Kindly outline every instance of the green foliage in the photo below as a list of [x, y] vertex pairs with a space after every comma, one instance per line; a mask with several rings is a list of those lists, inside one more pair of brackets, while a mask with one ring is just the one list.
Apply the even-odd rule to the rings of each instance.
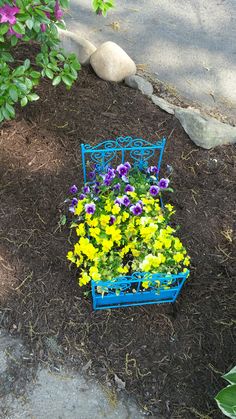
[[106, 16], [107, 13], [109, 9], [114, 7], [114, 3], [113, 0], [106, 1], [104, 0], [93, 0], [92, 2], [92, 6], [95, 12], [100, 15]]
[[[0, 0], [0, 18], [2, 22], [0, 25], [0, 122], [11, 119], [15, 117], [15, 106], [18, 102], [22, 106], [26, 106], [28, 102], [37, 100], [39, 97], [34, 91], [41, 78], [45, 77], [51, 80], [53, 86], [57, 86], [61, 82], [65, 84], [66, 88], [69, 90], [77, 78], [80, 65], [74, 53], [67, 55], [59, 46], [58, 28], [65, 29], [65, 24], [62, 18], [62, 9], [68, 8], [69, 4], [69, 0], [15, 0], [14, 2], [6, 0]], [[41, 49], [40, 53], [36, 56], [36, 62], [32, 64], [27, 57], [24, 62], [17, 66], [18, 62], [14, 58], [14, 52], [15, 46], [19, 43], [26, 43], [35, 41], [40, 45]], [[97, 14], [101, 14], [106, 15], [107, 10], [113, 6], [112, 0], [105, 2], [101, 0], [93, 0], [93, 7]], [[11, 13], [7, 13], [10, 9]]]
[[223, 376], [223, 378], [229, 382], [230, 384], [219, 392], [215, 398], [216, 401], [219, 407], [224, 414], [228, 417], [234, 419], [236, 419], [236, 365], [233, 369]]

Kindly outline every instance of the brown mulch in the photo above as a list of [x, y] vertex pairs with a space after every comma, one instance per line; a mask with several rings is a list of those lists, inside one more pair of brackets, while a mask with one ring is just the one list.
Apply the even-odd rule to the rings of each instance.
[[[54, 88], [45, 80], [38, 89], [42, 99], [19, 112], [16, 120], [2, 124], [0, 128], [1, 183], [0, 242], [0, 294], [1, 300], [0, 323], [14, 335], [20, 335], [33, 352], [36, 360], [45, 362], [49, 359], [71, 362], [79, 368], [84, 365], [87, 372], [116, 387], [115, 374], [125, 383], [125, 391], [136, 398], [143, 410], [157, 417], [172, 418], [221, 418], [213, 398], [224, 384], [221, 374], [233, 367], [234, 359], [235, 248], [233, 242], [233, 221], [235, 217], [235, 146], [222, 147], [209, 151], [198, 148], [190, 141], [176, 119], [155, 107], [149, 99], [121, 84], [114, 84], [100, 80], [88, 69], [83, 69], [75, 86], [69, 92], [62, 86]], [[93, 143], [119, 135], [133, 135], [155, 140], [165, 135], [167, 142], [163, 164], [170, 163], [174, 169], [172, 185], [176, 191], [170, 198], [176, 208], [175, 223], [180, 225], [179, 235], [187, 247], [192, 258], [191, 275], [175, 305], [155, 305], [93, 312], [90, 297], [84, 297], [82, 289], [77, 286], [74, 274], [69, 271], [65, 255], [70, 246], [67, 229], [58, 225], [63, 201], [71, 184], [82, 184], [80, 143]]]

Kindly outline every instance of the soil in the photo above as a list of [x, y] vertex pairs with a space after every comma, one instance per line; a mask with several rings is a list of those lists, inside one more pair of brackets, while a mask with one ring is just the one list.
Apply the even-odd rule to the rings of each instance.
[[[54, 362], [70, 362], [96, 376], [104, 383], [117, 387], [117, 377], [125, 383], [125, 392], [135, 397], [144, 412], [159, 418], [222, 418], [213, 398], [226, 383], [220, 376], [234, 365], [235, 331], [235, 249], [233, 238], [235, 211], [235, 146], [227, 146], [208, 151], [196, 147], [189, 139], [176, 119], [155, 107], [149, 99], [121, 84], [108, 83], [97, 78], [90, 69], [83, 69], [76, 84], [69, 93], [62, 85], [54, 89], [46, 79], [38, 88], [41, 99], [18, 111], [16, 120], [3, 123], [0, 128], [1, 158], [0, 268], [1, 276], [1, 312], [0, 323], [13, 335], [20, 335], [34, 356], [35, 362], [44, 362], [50, 358]], [[169, 163], [174, 169], [172, 184], [175, 190], [170, 200], [176, 207], [175, 222], [181, 226], [178, 234], [188, 249], [192, 259], [191, 274], [176, 303], [93, 312], [90, 296], [85, 297], [81, 288], [77, 285], [75, 274], [69, 271], [65, 256], [70, 246], [67, 229], [58, 223], [68, 189], [72, 184], [82, 184], [80, 144], [96, 142], [121, 135], [135, 135], [153, 141], [164, 136], [168, 139], [162, 167]], [[52, 341], [60, 348], [58, 354], [47, 344]]]

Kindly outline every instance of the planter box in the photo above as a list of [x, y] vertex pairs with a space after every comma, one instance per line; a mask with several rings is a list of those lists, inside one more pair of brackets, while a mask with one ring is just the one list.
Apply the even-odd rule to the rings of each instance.
[[[125, 276], [116, 278], [112, 281], [100, 281], [98, 282], [92, 281], [91, 285], [92, 289], [93, 309], [97, 310], [115, 308], [119, 308], [127, 306], [133, 306], [151, 304], [171, 303], [175, 302], [186, 279], [189, 273], [189, 271], [175, 275], [153, 274], [149, 274], [141, 272], [136, 272], [131, 275], [133, 276]], [[149, 285], [148, 289], [144, 289], [142, 286], [142, 282], [147, 281], [147, 274]]]

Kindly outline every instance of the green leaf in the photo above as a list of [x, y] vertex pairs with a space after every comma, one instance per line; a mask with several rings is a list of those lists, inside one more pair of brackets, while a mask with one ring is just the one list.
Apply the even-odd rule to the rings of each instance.
[[3, 51], [1, 54], [1, 58], [6, 62], [13, 62], [14, 60], [12, 56], [9, 52]]
[[0, 42], [4, 42], [5, 40], [4, 36], [0, 36]]
[[0, 24], [0, 35], [4, 35], [8, 30], [9, 26], [7, 23], [2, 23], [4, 24]]
[[23, 65], [18, 67], [13, 71], [13, 76], [16, 77], [21, 76], [25, 73], [25, 69], [26, 70], [24, 66]]
[[50, 79], [53, 79], [54, 75], [51, 69], [47, 68], [46, 67], [45, 72], [46, 76]]
[[60, 225], [62, 225], [62, 226], [66, 224], [67, 219], [65, 215], [62, 215], [60, 218], [60, 222], [59, 220]]
[[21, 34], [25, 34], [25, 28], [19, 21], [11, 27], [13, 28], [13, 29], [16, 33]]
[[39, 96], [37, 94], [33, 93], [28, 95], [27, 96], [28, 100], [31, 101], [35, 101], [39, 99]]
[[236, 384], [236, 366], [232, 368], [229, 372], [222, 376], [222, 377], [230, 383], [232, 384]]
[[15, 35], [11, 37], [11, 45], [14, 46], [18, 43], [18, 39]]
[[37, 79], [35, 78], [39, 78], [41, 75], [41, 73], [36, 71], [31, 71], [30, 74], [31, 77]]
[[224, 405], [226, 405], [232, 408], [236, 406], [236, 384], [232, 384], [234, 385], [230, 385], [220, 391], [215, 398], [216, 401]]
[[15, 116], [15, 111], [13, 107], [13, 106], [8, 103], [6, 103], [5, 106], [5, 108], [9, 114], [11, 118], [14, 118]]
[[28, 59], [27, 58], [24, 62], [24, 67], [26, 70], [29, 69], [30, 65], [30, 60]]
[[22, 107], [26, 106], [28, 102], [28, 100], [26, 96], [22, 98], [20, 103]]
[[18, 100], [18, 92], [16, 86], [12, 86], [9, 91], [9, 94], [11, 98], [14, 102], [17, 102]]
[[52, 84], [53, 86], [57, 86], [61, 81], [61, 77], [60, 76], [56, 76], [53, 81]]
[[69, 5], [69, 1], [67, 0], [60, 0], [60, 4], [63, 9], [69, 8], [68, 7]]
[[73, 82], [70, 77], [66, 75], [62, 75], [62, 79], [66, 86], [71, 87]]
[[8, 111], [5, 107], [2, 106], [1, 110], [4, 118], [7, 120], [10, 120], [11, 119], [10, 115]]
[[33, 19], [27, 19], [25, 23], [26, 23], [27, 27], [31, 30], [33, 27], [34, 23]]

